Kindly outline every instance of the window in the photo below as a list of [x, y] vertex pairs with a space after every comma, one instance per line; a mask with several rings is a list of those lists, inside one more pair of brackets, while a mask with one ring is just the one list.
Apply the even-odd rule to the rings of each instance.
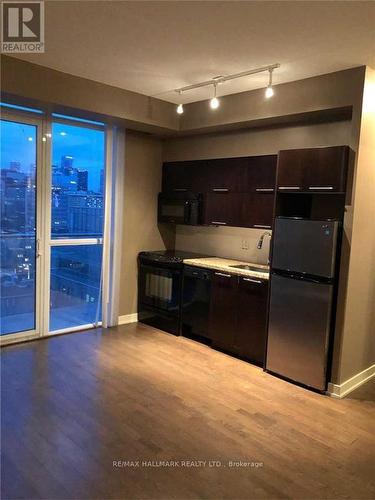
[[35, 300], [36, 296], [35, 287], [36, 257], [35, 253], [36, 241], [36, 196], [37, 126], [13, 121], [1, 120], [1, 218], [0, 235], [1, 255], [0, 259], [1, 301], [1, 335], [35, 329]]
[[63, 122], [57, 121], [52, 122], [51, 215], [50, 301], [50, 331], [62, 330], [97, 323], [101, 320], [101, 292], [102, 242], [104, 222], [105, 149], [105, 133], [103, 127], [97, 127], [90, 124], [67, 123], [65, 117]]
[[101, 318], [101, 309], [100, 304], [101, 290], [102, 245], [71, 245], [51, 247], [51, 265], [50, 286], [51, 290], [50, 303], [50, 330], [54, 331], [84, 325], [97, 323]]
[[52, 238], [98, 238], [103, 236], [104, 216], [104, 203], [105, 137], [104, 131], [95, 129], [55, 122], [52, 128], [52, 188], [51, 199], [52, 207], [51, 230]]

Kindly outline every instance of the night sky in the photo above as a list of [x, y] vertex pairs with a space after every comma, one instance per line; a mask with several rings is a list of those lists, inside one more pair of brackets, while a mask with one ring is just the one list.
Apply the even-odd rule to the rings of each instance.
[[[62, 156], [66, 155], [74, 157], [73, 166], [80, 169], [88, 170], [89, 174], [89, 190], [99, 191], [100, 181], [100, 172], [104, 167], [105, 135], [103, 131], [68, 125], [54, 122], [52, 130], [52, 164], [60, 166]], [[36, 129], [33, 125], [22, 124], [1, 120], [1, 168], [8, 168], [11, 161], [21, 162], [21, 171], [30, 173], [30, 165], [35, 163], [35, 151]]]

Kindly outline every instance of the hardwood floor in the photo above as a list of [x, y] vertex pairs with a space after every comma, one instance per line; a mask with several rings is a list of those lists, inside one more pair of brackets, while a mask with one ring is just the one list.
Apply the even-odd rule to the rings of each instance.
[[[189, 340], [172, 336], [146, 326], [133, 324], [104, 331], [100, 330], [72, 334], [15, 346], [4, 347], [2, 351], [2, 499], [9, 499], [262, 499], [369, 499], [375, 497], [375, 380], [343, 400], [336, 400], [310, 392], [264, 373], [258, 368]], [[258, 466], [231, 467], [229, 461], [257, 462]], [[113, 466], [113, 461], [134, 461], [133, 465]], [[161, 466], [163, 461], [175, 461], [174, 466]], [[205, 466], [190, 461], [206, 461]]]

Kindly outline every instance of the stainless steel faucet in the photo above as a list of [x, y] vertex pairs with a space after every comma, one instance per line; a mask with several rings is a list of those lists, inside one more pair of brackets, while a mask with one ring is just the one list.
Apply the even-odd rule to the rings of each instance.
[[270, 232], [267, 231], [263, 233], [260, 238], [258, 242], [257, 247], [259, 250], [262, 249], [264, 237], [268, 235], [271, 239], [272, 235]]

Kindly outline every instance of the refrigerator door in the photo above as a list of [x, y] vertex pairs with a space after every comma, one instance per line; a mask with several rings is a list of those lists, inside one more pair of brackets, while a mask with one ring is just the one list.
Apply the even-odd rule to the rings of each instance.
[[330, 328], [333, 285], [322, 283], [290, 278], [272, 274], [268, 336], [266, 369], [295, 381], [319, 390], [326, 390], [326, 383], [327, 356]]
[[273, 247], [272, 268], [282, 270], [301, 273], [329, 278], [334, 278], [337, 240], [339, 223], [336, 221], [320, 221], [286, 218], [275, 218], [275, 223], [273, 239]]

